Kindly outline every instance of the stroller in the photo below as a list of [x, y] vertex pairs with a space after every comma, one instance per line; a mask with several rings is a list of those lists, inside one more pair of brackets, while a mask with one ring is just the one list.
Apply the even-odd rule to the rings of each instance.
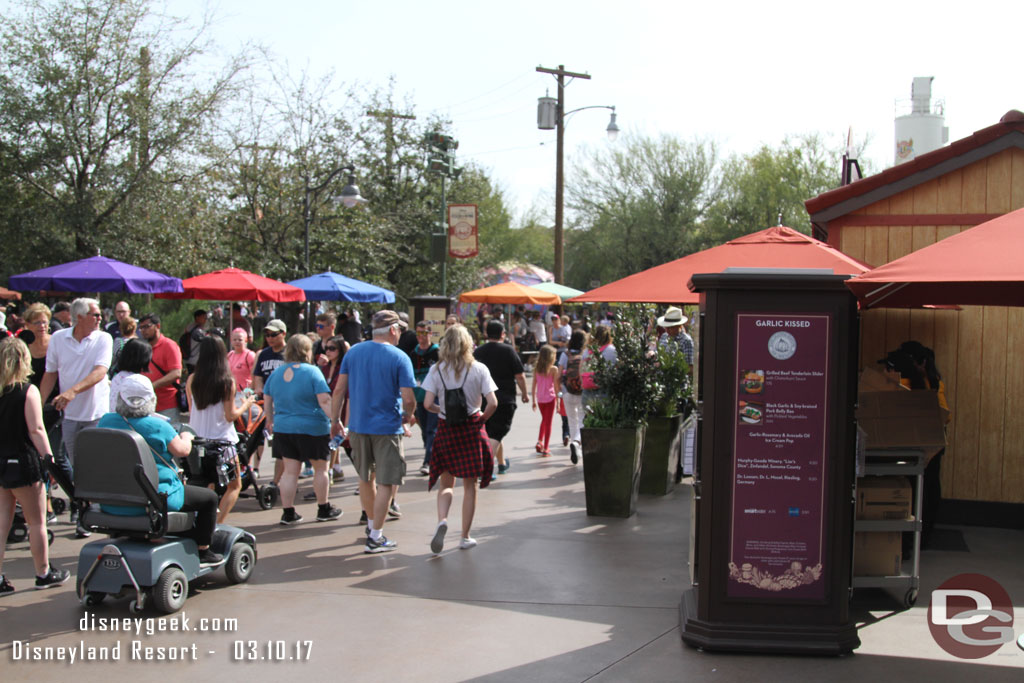
[[[261, 509], [270, 510], [279, 498], [279, 488], [271, 482], [260, 487], [251, 464], [252, 456], [262, 441], [262, 429], [265, 419], [261, 403], [256, 403], [234, 423], [238, 439], [236, 447], [239, 465], [238, 472], [241, 482], [240, 498], [255, 497]], [[198, 438], [193, 439], [192, 451], [186, 460], [184, 466], [190, 485], [207, 486], [212, 483], [218, 496], [223, 496], [228, 484], [236, 476], [234, 468], [225, 467], [221, 460], [225, 443]]]

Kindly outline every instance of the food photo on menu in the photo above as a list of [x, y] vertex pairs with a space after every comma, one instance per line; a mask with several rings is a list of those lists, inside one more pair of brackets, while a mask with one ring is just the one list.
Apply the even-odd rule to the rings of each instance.
[[742, 391], [747, 394], [758, 394], [762, 392], [764, 385], [764, 370], [743, 370], [741, 373], [740, 381]]
[[745, 401], [741, 400], [739, 403], [739, 409], [738, 413], [741, 422], [748, 424], [760, 424], [764, 411], [764, 403]]

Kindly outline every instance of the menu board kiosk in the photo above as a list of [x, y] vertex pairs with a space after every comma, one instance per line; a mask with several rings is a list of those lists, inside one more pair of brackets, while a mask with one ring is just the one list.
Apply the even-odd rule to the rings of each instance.
[[414, 326], [421, 321], [427, 322], [430, 329], [432, 343], [438, 343], [445, 329], [444, 325], [446, 317], [454, 310], [453, 301], [450, 297], [424, 295], [409, 298], [409, 303], [412, 308], [412, 312], [410, 316], [410, 324]]
[[699, 417], [691, 556], [692, 587], [684, 592], [680, 608], [681, 639], [689, 645], [710, 650], [838, 655], [852, 651], [861, 644], [848, 612], [854, 508], [855, 430], [858, 324], [855, 298], [843, 284], [846, 277], [814, 271], [731, 271], [693, 276], [690, 287], [701, 294], [698, 390]]

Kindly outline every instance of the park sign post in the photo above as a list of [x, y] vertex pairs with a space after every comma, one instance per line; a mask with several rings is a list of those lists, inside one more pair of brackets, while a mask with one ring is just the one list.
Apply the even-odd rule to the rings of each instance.
[[700, 292], [700, 334], [697, 393], [699, 418], [691, 560], [692, 587], [684, 592], [681, 607], [681, 636], [685, 643], [709, 650], [840, 655], [860, 645], [848, 608], [851, 573], [854, 458], [858, 328], [856, 302], [843, 284], [848, 276], [796, 269], [693, 274], [691, 288]]

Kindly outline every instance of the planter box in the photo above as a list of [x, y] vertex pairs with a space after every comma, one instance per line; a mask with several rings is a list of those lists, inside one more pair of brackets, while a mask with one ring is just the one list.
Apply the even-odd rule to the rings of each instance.
[[605, 429], [585, 428], [581, 430], [587, 514], [595, 516], [629, 517], [635, 513], [639, 486], [641, 466], [641, 455], [644, 438], [644, 427], [632, 429]]
[[639, 493], [643, 494], [664, 495], [672, 491], [675, 485], [676, 474], [681, 452], [681, 434], [682, 414], [669, 417], [652, 417], [648, 419], [642, 453], [642, 466]]

